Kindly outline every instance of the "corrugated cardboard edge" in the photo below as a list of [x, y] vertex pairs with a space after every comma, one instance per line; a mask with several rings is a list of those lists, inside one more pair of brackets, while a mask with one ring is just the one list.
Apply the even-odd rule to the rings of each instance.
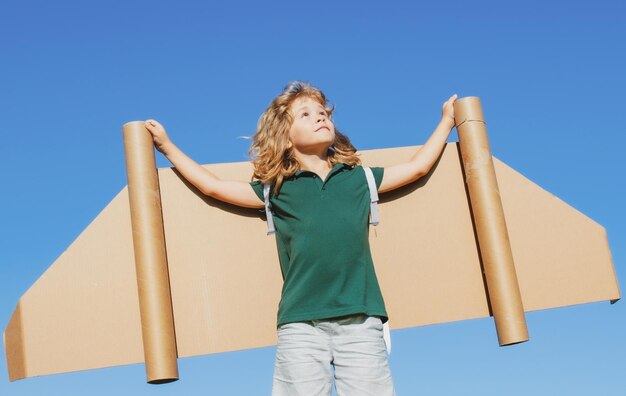
[[621, 299], [621, 293], [618, 282], [617, 278], [617, 274], [615, 270], [615, 264], [610, 247], [606, 230], [605, 226], [600, 225], [603, 231], [604, 240], [606, 244], [606, 250], [608, 253], [611, 264], [611, 269], [613, 273], [613, 280], [615, 284], [614, 287], [617, 293], [617, 297], [609, 300], [610, 304], [614, 304]]
[[[22, 379], [26, 377], [26, 366], [24, 348], [23, 330], [20, 303], [18, 303], [3, 335], [3, 339], [5, 350], [10, 381]], [[11, 345], [13, 348], [7, 348], [7, 345]]]

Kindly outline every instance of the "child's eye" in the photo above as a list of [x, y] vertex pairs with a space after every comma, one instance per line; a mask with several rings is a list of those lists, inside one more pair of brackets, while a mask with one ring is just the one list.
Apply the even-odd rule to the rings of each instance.
[[310, 114], [308, 112], [304, 112], [302, 115], [304, 118], [304, 116], [308, 116]]

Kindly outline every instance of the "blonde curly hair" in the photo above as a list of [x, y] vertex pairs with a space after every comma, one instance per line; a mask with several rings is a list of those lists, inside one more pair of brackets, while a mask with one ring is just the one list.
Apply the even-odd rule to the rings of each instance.
[[[304, 81], [292, 81], [284, 89], [282, 93], [273, 100], [261, 116], [249, 152], [254, 168], [254, 172], [252, 178], [274, 185], [274, 193], [278, 194], [284, 179], [291, 177], [299, 170], [301, 166], [295, 157], [289, 138], [289, 133], [293, 120], [293, 116], [290, 111], [291, 104], [297, 99], [303, 97], [308, 97], [318, 102], [326, 109], [328, 116], [332, 117], [334, 106], [329, 108], [325, 95], [321, 90]], [[327, 160], [330, 166], [340, 163], [344, 163], [354, 167], [362, 162], [356, 154], [356, 149], [351, 143], [348, 137], [335, 130], [335, 138], [328, 150]]]

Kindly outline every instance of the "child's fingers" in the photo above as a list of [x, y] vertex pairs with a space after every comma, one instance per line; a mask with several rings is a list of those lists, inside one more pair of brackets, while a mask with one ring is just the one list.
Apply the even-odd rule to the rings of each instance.
[[442, 113], [447, 116], [454, 118], [454, 109], [453, 104], [456, 99], [459, 96], [456, 94], [454, 94], [443, 104], [442, 109]]
[[147, 120], [144, 122], [144, 126], [152, 133], [159, 133], [164, 132], [164, 129], [161, 124], [154, 120]]
[[145, 126], [148, 127], [158, 127], [159, 125], [160, 124], [156, 121], [150, 119], [145, 121]]

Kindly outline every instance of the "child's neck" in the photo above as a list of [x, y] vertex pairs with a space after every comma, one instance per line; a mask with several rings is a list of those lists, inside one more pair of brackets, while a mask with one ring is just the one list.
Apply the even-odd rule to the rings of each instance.
[[320, 154], [307, 154], [297, 152], [296, 157], [302, 170], [307, 170], [315, 173], [319, 176], [324, 180], [332, 167], [328, 161], [327, 152]]

